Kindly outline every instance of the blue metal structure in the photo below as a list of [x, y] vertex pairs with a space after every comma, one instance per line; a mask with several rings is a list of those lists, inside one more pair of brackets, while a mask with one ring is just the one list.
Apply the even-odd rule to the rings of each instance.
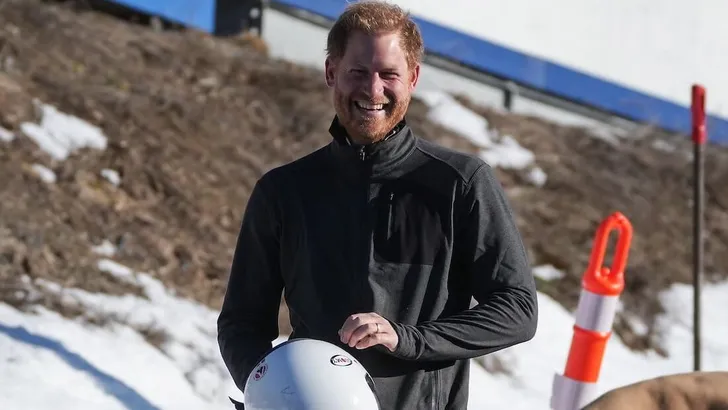
[[230, 35], [239, 33], [245, 26], [250, 18], [249, 13], [251, 8], [259, 5], [260, 1], [250, 0], [105, 0], [111, 3], [152, 16], [157, 16], [174, 23], [193, 28], [217, 35]]
[[108, 0], [111, 2], [148, 14], [162, 17], [170, 21], [212, 33], [216, 31], [215, 23], [216, 25], [215, 17], [217, 6], [217, 0]]

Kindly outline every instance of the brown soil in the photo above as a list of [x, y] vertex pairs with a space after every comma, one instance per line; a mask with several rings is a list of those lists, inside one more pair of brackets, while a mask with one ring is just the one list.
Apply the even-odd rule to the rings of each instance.
[[[54, 161], [23, 136], [0, 147], [0, 299], [22, 306], [28, 293], [23, 293], [22, 274], [100, 292], [136, 291], [99, 272], [90, 248], [108, 238], [120, 249], [113, 259], [134, 269], [149, 272], [185, 295], [217, 308], [221, 302], [239, 223], [252, 185], [264, 171], [301, 156], [327, 143], [332, 109], [320, 72], [269, 58], [261, 40], [246, 38], [218, 39], [193, 31], [160, 32], [95, 12], [34, 0], [5, 0], [0, 15], [0, 125], [17, 132], [22, 122], [36, 120], [35, 98], [100, 126], [110, 139], [106, 151], [82, 150], [63, 162]], [[537, 163], [549, 178], [544, 188], [531, 185], [522, 171], [498, 170], [516, 211], [534, 264], [551, 264], [567, 272], [565, 279], [538, 283], [541, 290], [574, 309], [594, 233], [601, 219], [617, 209], [629, 217], [636, 229], [627, 272], [626, 308], [649, 325], [660, 307], [655, 294], [672, 282], [688, 282], [691, 274], [691, 164], [686, 141], [673, 153], [653, 148], [653, 141], [660, 136], [647, 130], [640, 138], [613, 145], [588, 135], [587, 130], [561, 126], [541, 120], [475, 107], [501, 134], [512, 134], [522, 145], [538, 153]], [[716, 277], [728, 272], [728, 191], [721, 182], [728, 176], [727, 150], [712, 147], [707, 163], [706, 272]], [[426, 120], [427, 106], [414, 100], [408, 120], [423, 137], [460, 150], [476, 150], [467, 140]], [[653, 334], [640, 335], [630, 329], [630, 321], [619, 319], [616, 330], [634, 348], [651, 347]], [[54, 170], [59, 178], [54, 185], [41, 182], [30, 169], [37, 162]], [[119, 171], [122, 183], [116, 188], [99, 176], [104, 167]], [[285, 309], [281, 317], [282, 328], [287, 328]]]

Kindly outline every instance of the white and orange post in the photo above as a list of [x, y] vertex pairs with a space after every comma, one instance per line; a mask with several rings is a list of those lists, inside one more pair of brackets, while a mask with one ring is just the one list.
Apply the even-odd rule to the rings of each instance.
[[[611, 335], [619, 298], [624, 288], [624, 272], [632, 236], [632, 226], [628, 219], [618, 211], [602, 221], [597, 231], [588, 267], [583, 276], [581, 293], [576, 314], [573, 336], [564, 374], [556, 374], [552, 385], [551, 410], [580, 410], [597, 397], [597, 384], [607, 343]], [[611, 268], [602, 266], [610, 233], [615, 229], [619, 232]]]

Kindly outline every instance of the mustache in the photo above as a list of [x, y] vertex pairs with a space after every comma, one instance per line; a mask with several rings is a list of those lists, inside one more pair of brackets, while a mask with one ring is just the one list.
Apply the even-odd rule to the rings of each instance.
[[384, 100], [371, 99], [367, 97], [355, 97], [351, 98], [351, 102], [358, 101], [364, 102], [368, 104], [377, 105], [379, 104], [386, 105], [390, 104], [394, 101], [391, 99], [382, 99]]

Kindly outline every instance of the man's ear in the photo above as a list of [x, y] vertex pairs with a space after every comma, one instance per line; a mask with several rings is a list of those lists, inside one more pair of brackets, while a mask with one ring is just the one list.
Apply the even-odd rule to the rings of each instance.
[[417, 84], [419, 79], [420, 69], [420, 65], [421, 64], [417, 63], [414, 68], [410, 71], [411, 75], [410, 76], [410, 88], [411, 90], [415, 88]]
[[325, 82], [328, 87], [333, 87], [335, 83], [335, 75], [336, 65], [334, 61], [328, 56], [325, 61]]

